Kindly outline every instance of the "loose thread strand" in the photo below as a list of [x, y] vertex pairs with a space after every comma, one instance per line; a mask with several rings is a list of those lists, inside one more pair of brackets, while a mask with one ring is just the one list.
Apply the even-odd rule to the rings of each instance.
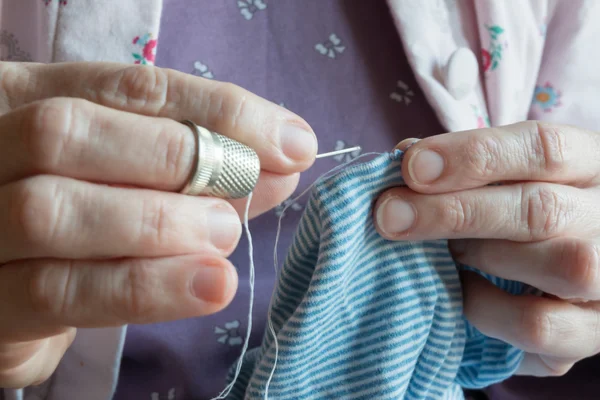
[[249, 227], [249, 210], [253, 195], [252, 192], [248, 197], [245, 208], [243, 225], [248, 242], [249, 264], [249, 286], [250, 294], [248, 315], [247, 330], [244, 344], [236, 368], [234, 376], [230, 384], [228, 384], [218, 396], [212, 399], [213, 400], [225, 399], [229, 395], [235, 384], [239, 376], [249, 344], [252, 328], [252, 319], [254, 298], [255, 276], [255, 267], [253, 255], [253, 243], [251, 233]]
[[[255, 286], [255, 267], [253, 253], [253, 243], [251, 233], [249, 227], [249, 211], [253, 195], [251, 192], [246, 203], [243, 222], [246, 236], [248, 240], [249, 264], [249, 278], [250, 302], [248, 312], [248, 322], [245, 340], [240, 356], [238, 360], [234, 376], [232, 380], [219, 394], [219, 395], [210, 400], [222, 400], [228, 397], [239, 377], [246, 353], [248, 349], [252, 328], [252, 320]], [[361, 155], [322, 174], [310, 185], [284, 207], [279, 217], [273, 252], [275, 277], [275, 281], [277, 281], [279, 263], [278, 256], [278, 251], [279, 239], [281, 234], [282, 220], [287, 209], [298, 200], [307, 194], [317, 184], [324, 178], [333, 176], [344, 168], [367, 156], [380, 155], [385, 153], [374, 152], [370, 152]], [[264, 399], [268, 400], [268, 390], [276, 369], [278, 357], [278, 342], [271, 316], [271, 309], [276, 296], [276, 290], [270, 301], [268, 316], [268, 329], [275, 346], [275, 354], [273, 366], [267, 381], [265, 389]]]
[[[282, 224], [282, 220], [287, 209], [298, 200], [304, 196], [318, 184], [324, 178], [333, 176], [341, 170], [346, 167], [365, 157], [375, 155], [381, 155], [386, 153], [372, 152], [365, 153], [322, 174], [309, 186], [297, 196], [290, 201], [283, 209], [279, 217], [273, 252], [275, 276], [275, 283], [277, 280], [279, 263], [278, 256], [278, 247]], [[268, 400], [268, 390], [276, 369], [278, 357], [278, 343], [271, 317], [272, 306], [277, 292], [275, 291], [269, 306], [268, 319], [268, 328], [274, 343], [275, 350], [274, 361], [271, 371], [267, 380], [265, 389], [264, 400]]]

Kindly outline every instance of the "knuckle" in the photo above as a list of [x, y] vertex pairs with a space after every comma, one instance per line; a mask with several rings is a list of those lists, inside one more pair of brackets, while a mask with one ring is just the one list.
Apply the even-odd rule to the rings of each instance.
[[87, 101], [79, 99], [55, 98], [32, 103], [24, 116], [22, 130], [26, 146], [30, 157], [30, 161], [36, 169], [42, 172], [52, 171], [59, 165], [66, 154], [76, 150], [76, 143], [77, 135], [87, 130], [82, 124], [90, 120], [91, 108]]
[[225, 82], [219, 84], [215, 89], [209, 92], [208, 105], [208, 109], [212, 111], [208, 117], [210, 125], [216, 127], [216, 130], [227, 131], [235, 131], [242, 124], [244, 116], [247, 114], [247, 109], [249, 105], [248, 100], [248, 94], [243, 88], [231, 83]]
[[567, 283], [570, 296], [596, 299], [600, 290], [600, 278], [598, 273], [599, 267], [599, 251], [598, 246], [592, 243], [577, 240], [567, 243], [563, 248], [561, 257], [561, 261], [558, 266], [563, 274], [563, 279]]
[[470, 202], [463, 198], [453, 195], [448, 198], [448, 200], [442, 203], [441, 216], [442, 225], [446, 227], [450, 232], [457, 233], [462, 233], [471, 231], [476, 228], [476, 208]]
[[66, 221], [66, 197], [58, 183], [43, 176], [26, 179], [16, 186], [11, 200], [10, 213], [15, 219], [14, 224], [16, 228], [20, 230], [20, 239], [24, 246], [35, 254], [52, 247], [57, 241]]
[[[127, 106], [131, 106], [136, 109], [152, 113], [159, 114], [160, 110], [166, 105], [169, 81], [167, 72], [163, 69], [152, 66], [141, 65], [128, 67], [116, 72], [108, 77], [108, 81], [115, 81], [117, 89], [115, 94], [107, 94], [110, 96], [116, 95], [121, 104]], [[103, 93], [104, 96], [108, 95]]]
[[565, 133], [558, 127], [536, 121], [532, 143], [533, 162], [538, 163], [534, 167], [538, 168], [541, 167], [549, 173], [555, 173], [559, 172], [564, 168], [565, 162]]
[[503, 170], [505, 163], [502, 162], [501, 155], [501, 145], [494, 137], [472, 136], [467, 142], [464, 148], [464, 153], [467, 167], [467, 171], [473, 174], [474, 179], [487, 181], [489, 178], [504, 174]]
[[50, 319], [63, 315], [67, 315], [73, 303], [73, 296], [71, 292], [73, 288], [72, 281], [72, 273], [73, 269], [70, 266], [66, 268], [51, 261], [47, 261], [42, 265], [33, 265], [29, 266], [28, 286], [28, 293], [32, 310], [38, 315], [42, 315]]
[[531, 240], [539, 240], [552, 237], [564, 230], [573, 216], [574, 204], [568, 197], [562, 196], [547, 185], [535, 185], [527, 184], [522, 186], [521, 193], [521, 201], [522, 213], [521, 220], [526, 229]]
[[154, 147], [158, 153], [156, 158], [160, 161], [156, 164], [160, 170], [160, 174], [165, 176], [166, 180], [170, 182], [182, 182], [189, 174], [189, 168], [195, 152], [195, 143], [193, 135], [188, 130], [183, 134], [173, 134], [172, 130], [165, 127], [159, 133], [157, 139], [157, 146]]
[[534, 303], [520, 308], [520, 314], [516, 329], [518, 337], [517, 340], [521, 343], [521, 347], [526, 351], [540, 353], [548, 349], [552, 344], [554, 333], [554, 326], [551, 312], [544, 307]]
[[158, 302], [154, 300], [157, 293], [160, 293], [161, 285], [157, 275], [152, 267], [143, 260], [138, 260], [127, 267], [126, 274], [121, 285], [117, 285], [112, 303], [115, 307], [114, 313], [124, 321], [141, 324], [154, 321], [159, 313], [159, 309]]
[[149, 200], [145, 200], [142, 205], [142, 211], [138, 236], [138, 241], [144, 246], [160, 247], [167, 246], [176, 239], [177, 233], [173, 229], [173, 208], [165, 201], [153, 199]]

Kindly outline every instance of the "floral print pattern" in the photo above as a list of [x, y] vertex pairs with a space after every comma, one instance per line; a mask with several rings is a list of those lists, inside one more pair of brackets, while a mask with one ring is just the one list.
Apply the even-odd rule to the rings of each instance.
[[208, 66], [197, 60], [194, 64], [194, 68], [193, 75], [199, 76], [208, 79], [214, 79], [214, 75], [212, 71], [210, 70]]
[[504, 29], [497, 25], [486, 26], [485, 25], [490, 37], [490, 44], [488, 49], [482, 48], [481, 52], [482, 60], [482, 64], [484, 72], [493, 71], [498, 67], [503, 55], [503, 50], [507, 47], [507, 43], [501, 41], [502, 34], [504, 33]]
[[295, 201], [291, 198], [289, 198], [279, 205], [275, 207], [274, 211], [277, 218], [284, 218], [286, 214], [286, 212], [291, 211], [298, 212], [303, 210], [303, 206], [301, 205], [296, 201]]
[[20, 48], [19, 42], [15, 36], [11, 33], [7, 31], [3, 30], [0, 33], [0, 61], [8, 61], [29, 62], [33, 60], [30, 54]]
[[138, 36], [133, 39], [133, 44], [141, 48], [141, 53], [132, 53], [133, 57], [135, 60], [135, 64], [154, 64], [155, 60], [156, 54], [157, 39], [153, 38], [152, 34], [149, 33], [142, 36]]
[[239, 333], [240, 322], [236, 320], [224, 324], [224, 327], [214, 326], [214, 334], [217, 335], [217, 342], [231, 346], [238, 346], [242, 344], [243, 340]]
[[239, 0], [237, 3], [240, 10], [241, 15], [247, 20], [251, 20], [256, 12], [265, 10], [267, 7], [263, 0]]
[[533, 100], [532, 102], [534, 106], [538, 106], [545, 112], [551, 112], [553, 109], [561, 106], [561, 92], [555, 89], [549, 82], [544, 85], [536, 85], [534, 92]]
[[175, 400], [176, 398], [176, 393], [175, 388], [170, 388], [166, 395], [161, 395], [160, 393], [156, 392], [152, 392], [150, 396], [150, 400]]
[[476, 105], [472, 105], [473, 114], [475, 115], [477, 128], [479, 129], [484, 128], [492, 126], [491, 125], [489, 118], [490, 117], [477, 106]]
[[403, 104], [408, 105], [411, 103], [414, 96], [414, 92], [406, 83], [399, 79], [396, 84], [397, 89], [390, 94], [390, 98], [395, 101], [399, 103], [405, 103]]
[[342, 42], [334, 32], [329, 36], [328, 40], [323, 43], [319, 43], [315, 45], [315, 50], [324, 56], [334, 59], [336, 58], [338, 54], [342, 54], [345, 50], [345, 46], [343, 46]]

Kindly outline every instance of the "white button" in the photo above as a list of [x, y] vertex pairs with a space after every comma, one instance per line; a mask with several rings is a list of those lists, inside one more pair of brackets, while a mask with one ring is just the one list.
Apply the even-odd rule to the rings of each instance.
[[444, 70], [444, 81], [446, 88], [453, 97], [457, 100], [461, 100], [467, 97], [475, 88], [478, 81], [479, 67], [476, 57], [470, 49], [466, 48], [459, 48], [451, 56]]

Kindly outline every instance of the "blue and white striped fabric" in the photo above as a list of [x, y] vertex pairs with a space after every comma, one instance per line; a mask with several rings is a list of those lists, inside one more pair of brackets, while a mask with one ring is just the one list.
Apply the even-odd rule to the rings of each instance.
[[[276, 368], [268, 390], [268, 399], [463, 399], [461, 387], [482, 387], [505, 379], [514, 373], [522, 359], [522, 352], [500, 341], [483, 336], [465, 321], [462, 314], [461, 288], [457, 268], [448, 251], [446, 241], [412, 242], [394, 242], [385, 240], [376, 232], [372, 217], [372, 206], [378, 195], [387, 188], [402, 185], [399, 162], [386, 154], [367, 163], [356, 165], [318, 183], [313, 192], [281, 272], [270, 309], [279, 349]], [[261, 347], [246, 354], [241, 374], [230, 395], [229, 399], [264, 399], [267, 380], [273, 367], [275, 351], [273, 339], [267, 330]], [[516, 294], [522, 290], [521, 284], [491, 278], [499, 287]]]

